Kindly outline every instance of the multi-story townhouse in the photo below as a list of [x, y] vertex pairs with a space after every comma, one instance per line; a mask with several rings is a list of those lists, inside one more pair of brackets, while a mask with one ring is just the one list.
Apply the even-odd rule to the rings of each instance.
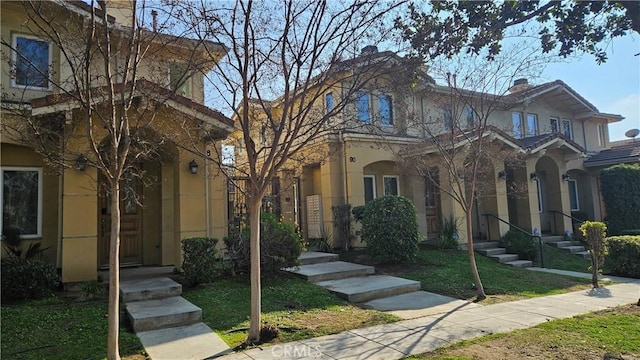
[[[135, 90], [132, 129], [141, 141], [162, 139], [162, 145], [155, 154], [135, 163], [145, 172], [143, 178], [126, 178], [142, 204], [134, 201], [132, 194], [122, 191], [121, 262], [122, 266], [141, 265], [181, 265], [180, 240], [194, 236], [222, 237], [226, 233], [225, 212], [225, 180], [203, 154], [217, 154], [218, 138], [234, 130], [232, 120], [204, 105], [204, 76], [227, 51], [221, 44], [197, 41], [160, 33], [152, 29], [142, 29], [140, 47], [145, 50], [139, 65], [136, 87], [121, 80], [123, 43], [116, 40], [128, 31], [134, 10], [132, 1], [106, 1], [106, 8], [92, 8], [80, 1], [21, 2], [17, 1], [1, 1], [2, 18], [2, 117], [3, 127], [1, 150], [3, 228], [19, 228], [25, 243], [41, 242], [45, 257], [60, 268], [65, 283], [97, 279], [99, 269], [108, 266], [110, 207], [100, 172], [91, 165], [93, 160], [86, 135], [88, 128], [98, 134], [105, 129], [97, 125], [90, 125], [74, 98], [77, 91], [91, 89], [96, 95], [106, 83], [102, 81], [100, 57], [91, 64], [96, 70], [91, 86], [79, 87], [71, 81], [74, 69], [70, 66], [69, 55], [83, 48], [74, 48], [76, 41], [82, 43], [84, 32], [70, 33], [74, 29], [87, 30], [92, 25], [103, 26], [97, 21], [91, 22], [92, 11], [98, 16], [105, 11], [111, 29], [115, 94]], [[13, 131], [25, 120], [24, 114], [44, 121], [59, 122], [56, 135], [70, 140], [64, 144], [66, 154], [77, 154], [77, 159], [68, 159], [66, 168], [52, 165]], [[47, 7], [43, 14], [52, 20], [40, 29], [30, 6]], [[186, 140], [174, 131], [177, 123], [199, 130]], [[100, 109], [97, 104], [94, 113], [97, 121]], [[191, 67], [198, 71], [185, 71]]]

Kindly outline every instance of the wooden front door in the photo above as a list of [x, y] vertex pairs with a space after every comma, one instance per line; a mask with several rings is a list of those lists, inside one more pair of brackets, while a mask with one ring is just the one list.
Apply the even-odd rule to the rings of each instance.
[[[425, 212], [427, 227], [427, 238], [432, 239], [439, 237], [441, 220], [440, 197], [440, 191], [436, 183], [428, 177], [424, 177], [425, 191]], [[438, 179], [438, 175], [437, 172], [430, 174], [436, 180]]]
[[[120, 233], [120, 262], [121, 266], [130, 266], [142, 264], [142, 208], [137, 200], [142, 193], [141, 181], [133, 176], [126, 174], [121, 186], [120, 201], [121, 220], [120, 221], [121, 228]], [[111, 197], [104, 186], [100, 189], [99, 202], [99, 263], [101, 267], [108, 267], [109, 263], [109, 251], [111, 220]]]

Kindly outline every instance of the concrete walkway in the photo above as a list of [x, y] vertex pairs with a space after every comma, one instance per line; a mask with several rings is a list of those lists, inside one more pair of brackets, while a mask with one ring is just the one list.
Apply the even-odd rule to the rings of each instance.
[[[394, 323], [347, 331], [337, 334], [260, 348], [255, 348], [221, 357], [226, 360], [311, 359], [399, 359], [412, 355], [428, 352], [449, 344], [490, 334], [508, 332], [513, 330], [531, 327], [547, 321], [564, 318], [617, 306], [636, 303], [640, 295], [640, 280], [620, 278], [611, 279], [620, 283], [603, 288], [586, 290], [563, 294], [484, 306], [472, 306], [462, 303], [457, 307], [438, 314], [401, 321]], [[532, 268], [532, 270], [560, 273], [565, 275], [590, 278], [590, 274], [575, 273]]]

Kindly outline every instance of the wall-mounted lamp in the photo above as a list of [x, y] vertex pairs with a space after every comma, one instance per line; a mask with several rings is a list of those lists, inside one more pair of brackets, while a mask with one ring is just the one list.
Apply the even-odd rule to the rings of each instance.
[[189, 169], [192, 175], [193, 174], [197, 174], [199, 165], [197, 163], [194, 158], [189, 164]]
[[74, 168], [77, 170], [81, 171], [85, 171], [87, 164], [87, 158], [83, 155], [81, 154], [75, 159], [74, 164]]
[[562, 173], [562, 180], [567, 181], [571, 180], [570, 179], [570, 175], [568, 173], [564, 173], [563, 175]]
[[505, 170], [503, 170], [498, 173], [498, 175], [499, 179], [503, 180], [507, 180], [507, 174]]
[[534, 172], [533, 171], [530, 175], [530, 179], [533, 181], [537, 181], [538, 179], [538, 174]]
[[356, 157], [351, 156], [349, 159], [349, 160], [351, 163], [355, 163], [356, 161]]

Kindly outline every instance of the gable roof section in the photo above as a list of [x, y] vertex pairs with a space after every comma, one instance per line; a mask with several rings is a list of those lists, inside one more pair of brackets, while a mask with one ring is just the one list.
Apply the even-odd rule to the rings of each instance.
[[584, 166], [587, 167], [606, 166], [611, 165], [629, 163], [640, 163], [640, 141], [630, 144], [603, 150], [597, 154], [590, 157], [584, 161]]
[[525, 151], [529, 153], [534, 153], [550, 147], [555, 144], [563, 147], [563, 151], [578, 153], [582, 153], [585, 151], [583, 147], [573, 141], [564, 134], [556, 132], [556, 133], [543, 134], [531, 137], [528, 137], [516, 140]]
[[[234, 130], [233, 121], [221, 113], [206, 106], [183, 96], [176, 94], [172, 91], [145, 79], [137, 80], [135, 90], [139, 95], [152, 99], [165, 99], [164, 104], [184, 113], [188, 113], [197, 118], [230, 132]], [[72, 110], [81, 107], [73, 94], [53, 94], [31, 100], [32, 115], [36, 116], [55, 112]], [[126, 84], [120, 83], [115, 85], [115, 93], [130, 92], [132, 89], [132, 83]], [[93, 99], [95, 104], [104, 98], [99, 96]], [[99, 89], [95, 89], [95, 93], [100, 93], [100, 90], [105, 91], [105, 86]]]

